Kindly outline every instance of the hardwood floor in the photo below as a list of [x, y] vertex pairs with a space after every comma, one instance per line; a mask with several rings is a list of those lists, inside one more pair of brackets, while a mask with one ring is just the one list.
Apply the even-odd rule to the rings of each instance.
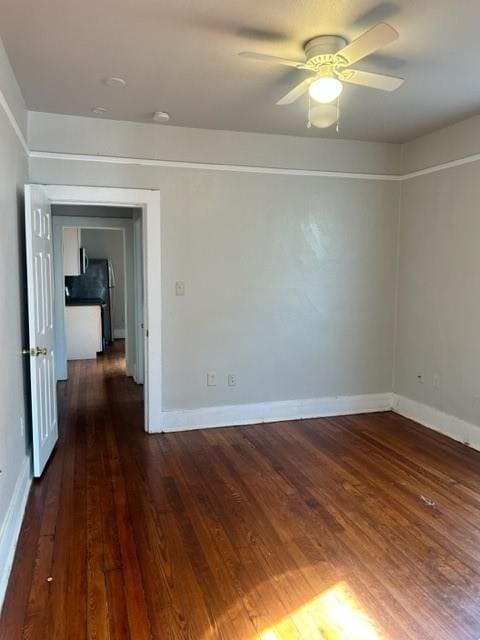
[[1, 640], [110, 639], [274, 640], [287, 638], [360, 640], [399, 639], [480, 639], [480, 454], [390, 413], [312, 420], [148, 436], [142, 430], [141, 390], [124, 375], [124, 361], [116, 351], [99, 360], [74, 363], [59, 390], [61, 437], [44, 477], [33, 484], [0, 625]]

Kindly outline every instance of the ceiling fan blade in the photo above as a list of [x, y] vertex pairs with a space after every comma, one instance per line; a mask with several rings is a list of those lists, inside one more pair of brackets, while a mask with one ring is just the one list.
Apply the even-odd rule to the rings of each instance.
[[385, 23], [379, 23], [363, 34], [336, 53], [348, 61], [348, 66], [362, 59], [396, 40], [399, 36], [398, 32], [392, 27]]
[[238, 55], [241, 57], [258, 61], [274, 64], [279, 64], [292, 67], [299, 69], [307, 68], [304, 62], [291, 60], [275, 56], [252, 52], [240, 52]]
[[403, 78], [363, 71], [359, 70], [349, 69], [345, 73], [346, 77], [341, 80], [349, 83], [386, 91], [393, 91], [399, 88], [403, 84], [404, 80]]
[[311, 77], [306, 79], [300, 83], [276, 103], [276, 105], [281, 106], [292, 104], [294, 102], [307, 92], [309, 86], [315, 78]]

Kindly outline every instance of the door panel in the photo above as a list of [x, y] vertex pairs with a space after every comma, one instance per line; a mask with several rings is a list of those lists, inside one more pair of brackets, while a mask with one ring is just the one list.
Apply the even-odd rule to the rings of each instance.
[[58, 428], [54, 358], [53, 293], [53, 248], [52, 241], [50, 204], [42, 188], [36, 185], [26, 185], [25, 190], [25, 218], [27, 273], [29, 339], [29, 352], [31, 380], [31, 389], [34, 475], [40, 476], [48, 460], [58, 438]]

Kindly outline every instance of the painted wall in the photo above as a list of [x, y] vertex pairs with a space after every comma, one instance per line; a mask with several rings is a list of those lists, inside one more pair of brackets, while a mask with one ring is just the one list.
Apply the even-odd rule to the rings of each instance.
[[[103, 162], [31, 158], [31, 177], [34, 182], [160, 189], [162, 210], [163, 374], [164, 409], [187, 408], [343, 395], [390, 392], [393, 355], [393, 324], [399, 184], [392, 181], [221, 171], [111, 164]], [[78, 119], [82, 135], [77, 138], [77, 119], [60, 117], [58, 130], [51, 126], [47, 148], [72, 154], [87, 150], [89, 140], [91, 153], [112, 153], [93, 119]], [[355, 142], [343, 161], [344, 170], [385, 171], [384, 158], [393, 145], [363, 147], [364, 163]], [[288, 158], [288, 147], [299, 140], [266, 135], [263, 144], [273, 137], [272, 146], [262, 149], [264, 162], [272, 162], [282, 143], [281, 159]], [[133, 132], [123, 138], [124, 122], [112, 137], [116, 152], [129, 155]], [[42, 145], [43, 118], [33, 113], [30, 125], [33, 146]], [[217, 372], [217, 387], [206, 387], [206, 372]], [[185, 281], [185, 296], [175, 296], [175, 281]], [[237, 387], [227, 387], [227, 374], [237, 375]], [[190, 159], [188, 146], [175, 152]], [[143, 158], [148, 157], [148, 148], [134, 150]], [[220, 142], [213, 160], [221, 162]], [[245, 143], [252, 162], [258, 159]], [[323, 155], [321, 140], [317, 142], [319, 158]]]
[[420, 170], [452, 161], [456, 161], [480, 153], [480, 116], [475, 116], [416, 139], [402, 146], [402, 174]]
[[[398, 310], [394, 388], [396, 393], [480, 426], [480, 217], [479, 213], [480, 191], [480, 163], [476, 161], [405, 181], [402, 185], [402, 205], [399, 244], [400, 250], [398, 292]], [[478, 116], [404, 146], [406, 170], [414, 170], [480, 153], [480, 121]], [[480, 444], [480, 433], [476, 437]]]
[[[0, 245], [0, 298], [1, 302], [0, 325], [2, 364], [0, 371], [0, 534], [0, 607], [2, 602], [17, 535], [30, 478], [30, 462], [28, 456], [30, 444], [28, 414], [26, 408], [27, 378], [26, 371], [27, 361], [21, 354], [22, 347], [27, 344], [25, 291], [23, 285], [25, 264], [24, 245], [23, 187], [27, 179], [28, 160], [22, 144], [3, 108], [0, 108], [0, 210], [1, 222]], [[18, 119], [20, 134], [25, 133], [26, 117], [25, 106], [4, 51], [0, 42], [0, 87], [7, 104], [7, 110]]]
[[388, 174], [399, 174], [401, 170], [401, 146], [397, 144], [375, 143], [263, 134], [220, 131], [126, 122], [34, 112], [29, 112], [29, 143], [31, 151], [75, 153], [200, 163], [219, 163], [235, 165], [274, 167], [304, 170], [317, 170]]
[[122, 231], [118, 230], [100, 229], [82, 229], [81, 236], [81, 241], [87, 252], [88, 258], [106, 258], [111, 260], [115, 276], [115, 286], [112, 293], [112, 320], [114, 331], [118, 334], [117, 337], [124, 337], [125, 327], [125, 271], [124, 248], [124, 239]]

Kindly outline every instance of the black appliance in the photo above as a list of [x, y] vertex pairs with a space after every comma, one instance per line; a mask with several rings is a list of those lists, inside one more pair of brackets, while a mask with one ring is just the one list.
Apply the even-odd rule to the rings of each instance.
[[109, 263], [108, 259], [89, 259], [85, 273], [79, 276], [65, 276], [65, 284], [68, 294], [66, 298], [66, 305], [88, 304], [95, 300], [102, 306], [102, 329], [104, 345], [113, 343], [113, 334], [111, 312], [111, 285]]

